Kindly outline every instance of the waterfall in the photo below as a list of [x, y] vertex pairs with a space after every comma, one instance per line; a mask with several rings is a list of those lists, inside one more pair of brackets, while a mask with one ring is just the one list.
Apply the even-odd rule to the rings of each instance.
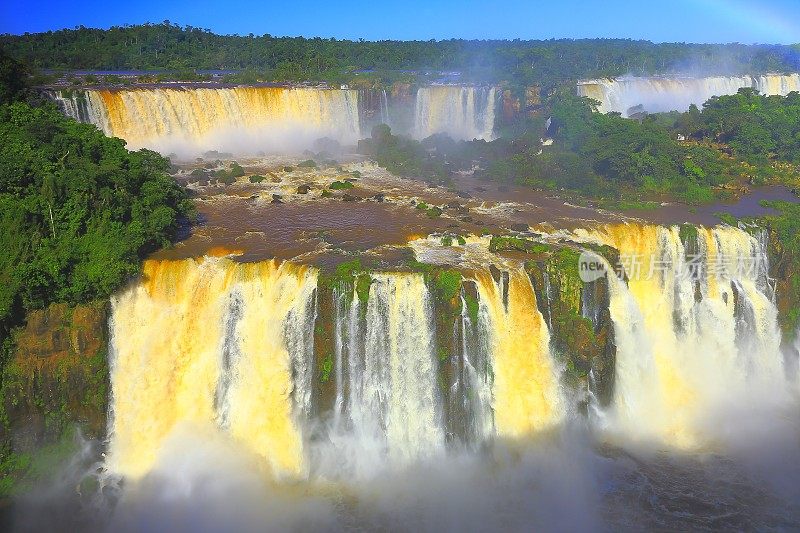
[[134, 148], [147, 147], [166, 153], [172, 151], [195, 153], [213, 149], [243, 153], [261, 151], [290, 151], [309, 146], [314, 139], [326, 136], [342, 142], [353, 143], [361, 138], [358, 91], [333, 89], [266, 87], [237, 87], [233, 88], [142, 88], [118, 90], [88, 90], [68, 96], [55, 92], [54, 97], [68, 115], [79, 120], [95, 124], [108, 135], [123, 138]]
[[[135, 479], [153, 470], [163, 444], [175, 433], [221, 434], [261, 458], [274, 476], [371, 477], [385, 465], [403, 467], [441, 454], [449, 437], [475, 450], [497, 438], [521, 439], [559, 425], [568, 413], [567, 396], [562, 390], [561, 369], [550, 349], [550, 330], [528, 273], [518, 261], [467, 249], [470, 268], [461, 286], [461, 311], [440, 322], [425, 276], [418, 273], [371, 273], [368, 295], [348, 284], [339, 284], [319, 303], [316, 269], [272, 261], [242, 264], [223, 258], [145, 262], [142, 278], [112, 298], [109, 353], [112, 393], [109, 426], [108, 470]], [[682, 233], [679, 228], [630, 224], [574, 231], [574, 238], [617, 248], [626, 277], [609, 276], [607, 287], [584, 288], [580, 311], [597, 325], [607, 302], [617, 351], [611, 405], [598, 406], [600, 423], [628, 439], [663, 442], [682, 449], [703, 446], [710, 440], [709, 420], [735, 402], [751, 403], [779, 397], [785, 378], [776, 308], [766, 262], [766, 235], [725, 226]], [[332, 380], [330, 388], [318, 385], [323, 367]], [[448, 357], [436, 357], [443, 341], [451, 341]], [[331, 311], [317, 332], [319, 307]], [[318, 357], [327, 346], [324, 364]]]
[[454, 335], [454, 340], [460, 341], [460, 346], [455, 346], [457, 355], [452, 361], [452, 375], [449, 387], [450, 404], [449, 409], [449, 422], [453, 436], [472, 448], [477, 447], [491, 440], [494, 434], [494, 423], [492, 409], [492, 398], [493, 380], [489, 326], [486, 316], [482, 320], [480, 316], [470, 316], [469, 307], [462, 288], [461, 301], [462, 312], [458, 326], [460, 335]]
[[798, 326], [798, 330], [795, 334], [795, 340], [793, 344], [793, 352], [790, 356], [794, 359], [789, 363], [793, 368], [794, 374], [794, 378], [796, 386], [800, 387], [800, 326]]
[[462, 86], [433, 86], [419, 88], [416, 95], [414, 121], [414, 135], [420, 140], [436, 133], [446, 133], [456, 139], [471, 140], [475, 138], [489, 140], [493, 139], [495, 115], [495, 88], [468, 87]]
[[[165, 154], [172, 153], [187, 156], [213, 150], [242, 154], [294, 152], [310, 147], [314, 140], [325, 136], [349, 145], [369, 134], [369, 126], [377, 120], [392, 125], [387, 91], [370, 91], [361, 96], [358, 90], [336, 89], [271, 87], [196, 88], [162, 88], [94, 89], [49, 92], [50, 96], [66, 115], [79, 121], [96, 125], [107, 135], [122, 138], [133, 148], [150, 148]], [[413, 111], [413, 134], [420, 139], [442, 131], [458, 139], [492, 139], [495, 117], [495, 88], [435, 86], [419, 88]], [[376, 117], [370, 120], [362, 117], [368, 107]]]
[[316, 272], [305, 267], [273, 262], [238, 264], [225, 259], [205, 259], [176, 261], [146, 261], [142, 281], [112, 298], [111, 355], [112, 416], [110, 422], [109, 466], [112, 471], [136, 478], [146, 473], [153, 465], [161, 444], [178, 425], [191, 425], [201, 431], [220, 427], [250, 451], [264, 457], [276, 475], [300, 474], [305, 470], [301, 430], [294, 405], [305, 407], [310, 396], [308, 374], [301, 362], [312, 343], [313, 307]]
[[387, 91], [385, 89], [381, 91], [380, 98], [381, 98], [380, 103], [381, 123], [391, 125], [391, 118], [390, 120], [388, 101]]
[[689, 78], [632, 77], [592, 80], [579, 83], [577, 87], [578, 95], [589, 97], [600, 102], [599, 112], [618, 112], [626, 116], [637, 106], [642, 106], [643, 110], [651, 113], [673, 111], [686, 111], [692, 103], [699, 106], [713, 96], [734, 94], [741, 88], [753, 88], [766, 95], [780, 95], [784, 96], [793, 91], [800, 91], [800, 74], [768, 75], [756, 76]]
[[94, 124], [106, 134], [110, 134], [111, 128], [105, 106], [97, 91], [71, 90], [73, 91], [55, 91], [49, 92], [50, 96], [65, 115], [79, 122]]
[[612, 416], [619, 429], [629, 436], [660, 439], [680, 447], [691, 447], [703, 444], [704, 418], [733, 401], [769, 396], [782, 381], [783, 372], [776, 309], [766, 290], [765, 272], [758, 264], [766, 259], [760, 242], [744, 231], [729, 227], [697, 230], [697, 253], [690, 253], [681, 240], [678, 229], [653, 226], [619, 225], [588, 233], [595, 240], [617, 248], [620, 253], [620, 262], [628, 277], [627, 285], [616, 276], [609, 276], [610, 306], [617, 345], [616, 385]]
[[487, 272], [479, 273], [476, 278], [480, 299], [479, 319], [489, 333], [491, 345], [493, 388], [492, 394], [493, 402], [494, 425], [499, 436], [518, 437], [551, 427], [563, 417], [563, 408], [557, 372], [549, 350], [549, 331], [536, 303], [536, 298], [530, 279], [522, 268], [509, 271], [507, 287], [501, 277], [499, 283]]
[[365, 312], [359, 311], [362, 304], [357, 297], [348, 296], [351, 301], [348, 311], [342, 301], [347, 295], [338, 296], [336, 331], [343, 336], [336, 343], [337, 368], [344, 368], [337, 383], [336, 402], [347, 406], [346, 411], [350, 431], [365, 449], [378, 454], [367, 461], [381, 461], [387, 458], [395, 465], [403, 465], [436, 452], [444, 447], [444, 432], [441, 399], [438, 387], [434, 343], [432, 308], [427, 288], [421, 274], [376, 274], [373, 279]]

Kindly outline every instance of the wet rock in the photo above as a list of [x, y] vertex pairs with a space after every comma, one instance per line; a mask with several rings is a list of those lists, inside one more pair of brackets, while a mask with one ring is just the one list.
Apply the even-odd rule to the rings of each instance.
[[469, 223], [473, 222], [473, 218], [470, 216], [464, 216], [460, 218], [460, 221], [465, 223]]
[[272, 197], [271, 203], [276, 204], [280, 204], [284, 203], [282, 200], [282, 196], [278, 194], [273, 194]]
[[450, 202], [446, 204], [446, 206], [448, 209], [452, 209], [456, 210], [461, 208], [461, 205], [457, 202]]
[[300, 194], [308, 194], [311, 188], [311, 186], [307, 184], [304, 184], [297, 187], [297, 193]]
[[475, 300], [479, 300], [479, 294], [476, 282], [472, 280], [463, 279], [462, 286], [464, 290], [465, 295]]
[[463, 191], [458, 191], [457, 194], [458, 197], [467, 199], [472, 197], [473, 196], [468, 193]]
[[490, 264], [489, 267], [490, 272], [495, 282], [499, 283], [501, 278], [502, 273], [494, 264]]
[[511, 230], [519, 232], [525, 232], [529, 231], [529, 226], [528, 224], [520, 223], [515, 223], [510, 226]]
[[345, 193], [342, 197], [342, 200], [346, 202], [353, 202], [361, 200], [361, 198], [356, 196]]
[[385, 195], [382, 193], [378, 193], [373, 196], [373, 199], [378, 202], [384, 202], [385, 198]]

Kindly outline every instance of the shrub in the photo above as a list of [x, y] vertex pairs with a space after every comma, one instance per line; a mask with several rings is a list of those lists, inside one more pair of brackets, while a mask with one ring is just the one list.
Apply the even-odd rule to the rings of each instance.
[[354, 188], [354, 185], [352, 183], [345, 181], [334, 181], [329, 187], [329, 189], [334, 190], [345, 190]]
[[441, 208], [434, 206], [434, 207], [427, 208], [426, 213], [429, 218], [438, 218], [442, 213], [443, 212]]
[[443, 270], [436, 276], [436, 288], [438, 292], [444, 300], [448, 301], [454, 298], [460, 290], [462, 282], [462, 276], [459, 271], [451, 270]]

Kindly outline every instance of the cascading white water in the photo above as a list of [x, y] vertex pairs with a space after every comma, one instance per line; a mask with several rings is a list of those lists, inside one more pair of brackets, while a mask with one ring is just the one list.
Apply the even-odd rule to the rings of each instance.
[[419, 88], [416, 95], [415, 106], [414, 135], [420, 140], [436, 133], [446, 133], [458, 140], [484, 139], [489, 140], [493, 139], [495, 116], [495, 87], [432, 86]]
[[381, 101], [380, 102], [381, 122], [384, 124], [391, 125], [391, 119], [389, 113], [388, 96], [385, 88], [380, 94]]
[[602, 79], [580, 82], [577, 87], [578, 95], [589, 97], [600, 102], [599, 112], [618, 112], [627, 117], [631, 109], [641, 105], [645, 111], [650, 113], [687, 110], [691, 104], [700, 105], [712, 97], [734, 94], [741, 88], [753, 88], [766, 95], [780, 95], [784, 96], [793, 91], [800, 91], [800, 74], [776, 75], [692, 78], [641, 77], [626, 77], [615, 79]]
[[774, 396], [784, 383], [776, 309], [765, 289], [768, 285], [759, 262], [766, 260], [762, 244], [744, 231], [728, 227], [699, 230], [698, 237], [699, 254], [688, 257], [677, 228], [626, 225], [608, 227], [588, 235], [595, 240], [617, 248], [629, 280], [627, 285], [614, 275], [610, 276], [611, 316], [614, 323], [617, 346], [616, 384], [611, 416], [611, 425], [628, 438], [655, 439], [681, 447], [705, 445], [711, 436], [704, 430], [708, 417], [730, 404]]
[[80, 90], [64, 91], [60, 90], [49, 93], [58, 106], [65, 115], [79, 122], [94, 124], [106, 134], [110, 136], [111, 128], [105, 106], [97, 91], [86, 91]]
[[[362, 103], [358, 90], [338, 89], [270, 87], [198, 88], [164, 88], [60, 90], [49, 94], [66, 115], [81, 122], [94, 124], [106, 134], [124, 139], [133, 148], [147, 147], [162, 152], [189, 156], [209, 150], [220, 150], [238, 154], [265, 152], [290, 152], [309, 147], [319, 137], [328, 137], [343, 143], [353, 143], [370, 133], [362, 128]], [[495, 116], [495, 89], [457, 86], [421, 87], [417, 93], [414, 108], [407, 111], [414, 113], [413, 136], [423, 138], [436, 133], [447, 133], [457, 139], [492, 139]], [[377, 120], [392, 125], [387, 92], [383, 90], [376, 94]]]
[[188, 427], [204, 435], [222, 430], [246, 449], [265, 460], [275, 476], [302, 475], [305, 469], [301, 415], [307, 410], [311, 389], [307, 366], [312, 357], [316, 271], [305, 267], [271, 262], [238, 264], [225, 259], [206, 258], [198, 260], [145, 262], [143, 280], [112, 298], [111, 339], [111, 364], [112, 406], [109, 428], [110, 440], [108, 466], [112, 472], [136, 479], [146, 474], [154, 465], [160, 449], [174, 431]]
[[795, 340], [793, 344], [794, 354], [793, 353], [794, 359], [793, 363], [796, 386], [800, 387], [800, 328], [799, 326], [795, 336]]
[[[432, 321], [432, 309], [427, 288], [421, 274], [376, 274], [373, 279], [365, 313], [360, 312], [361, 303], [358, 298], [338, 292], [336, 309], [337, 405], [347, 406], [339, 415], [338, 430], [346, 429], [357, 441], [356, 445], [366, 457], [355, 467], [359, 473], [388, 459], [395, 465], [403, 465], [438, 452], [445, 446], [441, 400], [438, 388]], [[342, 304], [350, 299], [350, 305]]]
[[328, 137], [344, 143], [353, 143], [361, 138], [358, 90], [269, 87], [236, 87], [232, 88], [141, 88], [118, 90], [93, 90], [53, 93], [54, 98], [67, 115], [81, 121], [93, 123], [108, 135], [123, 138], [134, 148], [147, 147], [165, 153], [172, 152], [191, 154], [213, 149], [241, 153], [292, 151], [310, 146], [316, 138]]
[[479, 309], [475, 316], [471, 316], [470, 306], [462, 290], [460, 297], [462, 313], [460, 319], [460, 344], [452, 361], [452, 378], [449, 387], [449, 422], [453, 437], [462, 440], [467, 446], [476, 447], [490, 441], [494, 435], [494, 420], [492, 408], [492, 399], [493, 381], [490, 320], [485, 308], [482, 314]]

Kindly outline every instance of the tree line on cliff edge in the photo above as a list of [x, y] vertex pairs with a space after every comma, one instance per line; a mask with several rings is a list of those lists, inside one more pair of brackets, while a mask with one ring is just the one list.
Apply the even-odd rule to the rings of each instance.
[[797, 71], [800, 67], [800, 49], [791, 46], [771, 45], [657, 43], [619, 39], [487, 40], [373, 41], [294, 37], [222, 35], [215, 34], [206, 29], [188, 26], [182, 27], [166, 21], [160, 24], [116, 26], [106, 30], [83, 27], [29, 34], [0, 36], [0, 43], [16, 58], [40, 69], [160, 70], [183, 71], [198, 69], [247, 69], [259, 73], [260, 78], [284, 81], [322, 80], [372, 71], [458, 70], [463, 72], [465, 79], [495, 82], [506, 81], [522, 84], [555, 84], [561, 81], [592, 77], [679, 72], [723, 74]]

